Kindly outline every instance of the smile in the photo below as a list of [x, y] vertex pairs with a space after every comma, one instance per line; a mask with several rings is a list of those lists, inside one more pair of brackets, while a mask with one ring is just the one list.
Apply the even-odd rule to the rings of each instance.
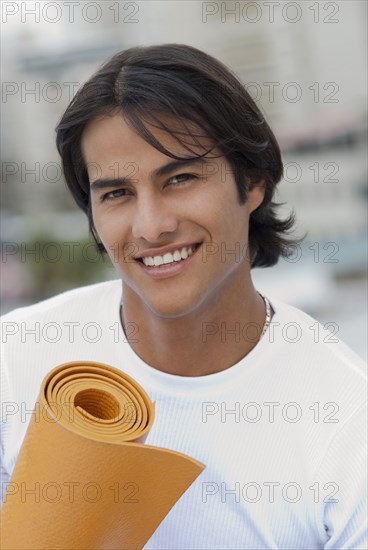
[[148, 256], [141, 258], [141, 261], [147, 266], [156, 267], [160, 266], [174, 263], [182, 261], [186, 259], [191, 256], [198, 245], [190, 245], [192, 246], [182, 248], [174, 251], [165, 253], [164, 255]]
[[161, 279], [173, 276], [185, 269], [196, 255], [197, 250], [201, 247], [201, 243], [198, 243], [168, 252], [162, 255], [150, 256], [146, 256], [136, 259], [138, 263], [145, 272], [147, 274], [155, 279]]

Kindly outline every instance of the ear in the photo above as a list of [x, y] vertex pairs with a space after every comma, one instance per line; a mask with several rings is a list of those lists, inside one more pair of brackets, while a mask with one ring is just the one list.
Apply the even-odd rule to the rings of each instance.
[[256, 208], [260, 206], [263, 201], [265, 193], [265, 180], [258, 176], [252, 176], [250, 177], [246, 177], [247, 187], [248, 191], [247, 196], [247, 200], [245, 204], [247, 208], [249, 216]]

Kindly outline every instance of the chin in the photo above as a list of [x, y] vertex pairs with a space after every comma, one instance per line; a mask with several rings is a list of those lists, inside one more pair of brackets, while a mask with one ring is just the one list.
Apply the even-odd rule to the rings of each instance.
[[196, 314], [203, 305], [206, 299], [203, 289], [193, 287], [193, 285], [187, 285], [185, 290], [183, 287], [169, 290], [161, 285], [161, 288], [151, 289], [144, 289], [135, 284], [130, 285], [125, 278], [125, 289], [123, 290], [133, 298], [133, 302], [138, 311], [143, 309], [158, 318], [167, 319], [175, 319]]
[[178, 319], [195, 313], [196, 310], [199, 305], [199, 300], [188, 299], [179, 301], [174, 299], [168, 299], [157, 300], [151, 301], [146, 301], [147, 306], [152, 313], [156, 316], [165, 319]]

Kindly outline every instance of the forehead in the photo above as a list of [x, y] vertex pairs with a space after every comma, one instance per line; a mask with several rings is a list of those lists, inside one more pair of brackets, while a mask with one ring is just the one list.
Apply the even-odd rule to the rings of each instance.
[[[90, 121], [84, 130], [81, 141], [81, 151], [86, 164], [94, 162], [129, 161], [137, 162], [147, 158], [151, 159], [172, 158], [157, 149], [147, 141], [118, 113], [99, 117]], [[145, 126], [159, 144], [173, 154], [182, 157], [191, 157], [205, 154], [210, 149], [214, 146], [213, 140], [208, 137], [200, 127], [189, 121], [166, 115], [161, 115], [158, 122], [148, 118], [143, 122]]]

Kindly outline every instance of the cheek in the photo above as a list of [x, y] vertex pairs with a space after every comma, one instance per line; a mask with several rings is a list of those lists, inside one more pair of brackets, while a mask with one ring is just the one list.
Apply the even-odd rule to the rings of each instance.
[[214, 204], [212, 209], [214, 213], [213, 216], [217, 222], [216, 225], [229, 235], [234, 237], [236, 236], [243, 237], [247, 235], [249, 217], [246, 205], [238, 202], [237, 192], [235, 192], [231, 189], [227, 188], [223, 194], [216, 199], [216, 204]]
[[117, 259], [121, 256], [121, 247], [123, 224], [116, 222], [115, 216], [104, 213], [104, 214], [97, 208], [92, 208], [92, 217], [94, 226], [98, 236], [105, 248], [109, 256], [112, 263], [116, 263]]
[[124, 220], [122, 213], [119, 214], [118, 208], [109, 208], [108, 206], [99, 204], [97, 199], [91, 202], [91, 212], [94, 225], [98, 233], [102, 236], [107, 236], [116, 233], [123, 225], [122, 221]]

